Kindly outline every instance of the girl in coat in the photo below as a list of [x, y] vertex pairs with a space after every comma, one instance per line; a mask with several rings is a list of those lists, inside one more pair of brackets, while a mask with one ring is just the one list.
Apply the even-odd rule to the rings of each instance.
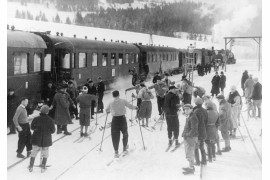
[[38, 152], [41, 151], [42, 162], [41, 167], [42, 172], [44, 172], [46, 168], [46, 164], [49, 153], [49, 148], [52, 144], [52, 138], [51, 134], [55, 133], [55, 128], [53, 120], [48, 115], [49, 111], [49, 107], [47, 105], [43, 105], [40, 110], [40, 116], [34, 118], [31, 124], [31, 129], [34, 130], [31, 140], [33, 149], [32, 150], [30, 157], [31, 157], [30, 160], [29, 171], [32, 172], [34, 164], [35, 158], [36, 157]]

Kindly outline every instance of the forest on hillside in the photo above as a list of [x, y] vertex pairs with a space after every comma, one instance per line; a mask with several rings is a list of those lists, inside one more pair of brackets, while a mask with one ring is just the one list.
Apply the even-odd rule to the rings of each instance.
[[[55, 22], [69, 23], [74, 23], [77, 25], [87, 26], [104, 28], [137, 32], [148, 33], [173, 37], [175, 32], [188, 32], [190, 35], [189, 39], [194, 39], [203, 40], [202, 34], [211, 34], [211, 30], [214, 23], [214, 17], [210, 15], [206, 16], [202, 16], [198, 11], [202, 5], [201, 3], [197, 3], [186, 1], [171, 3], [163, 3], [160, 5], [154, 4], [150, 7], [146, 6], [142, 9], [137, 8], [135, 9], [130, 8], [124, 9], [120, 9], [97, 7], [98, 0], [23, 0], [20, 1], [35, 2], [56, 2], [56, 8], [60, 11], [69, 11], [76, 12], [75, 19], [72, 20], [68, 18], [62, 20], [56, 13]], [[39, 18], [31, 17], [31, 12], [26, 11], [24, 14], [16, 13], [17, 18], [30, 18], [38, 20], [47, 21], [45, 14], [41, 14]], [[106, 1], [121, 2], [126, 2], [132, 0], [108, 0]], [[82, 16], [82, 11], [90, 11], [84, 16]]]

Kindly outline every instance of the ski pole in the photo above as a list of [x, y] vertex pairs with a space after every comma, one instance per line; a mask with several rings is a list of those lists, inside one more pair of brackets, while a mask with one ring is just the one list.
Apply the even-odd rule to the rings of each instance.
[[144, 151], [146, 148], [144, 142], [143, 136], [140, 123], [140, 119], [138, 122], [139, 122], [139, 126], [142, 139]]
[[105, 122], [103, 132], [101, 143], [99, 150], [100, 151], [102, 151], [102, 145], [105, 131], [106, 127], [105, 129], [107, 121], [108, 113], [107, 113]]

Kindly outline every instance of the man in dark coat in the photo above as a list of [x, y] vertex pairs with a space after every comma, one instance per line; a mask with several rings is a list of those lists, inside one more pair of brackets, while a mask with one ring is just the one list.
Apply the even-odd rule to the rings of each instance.
[[[195, 153], [196, 165], [200, 165], [201, 162], [204, 165], [206, 165], [206, 155], [204, 147], [204, 143], [206, 138], [206, 129], [208, 117], [208, 114], [206, 110], [202, 107], [203, 101], [201, 98], [195, 98], [194, 103], [195, 101], [196, 106], [193, 109], [195, 115], [197, 116], [198, 120], [198, 142], [195, 149]], [[199, 148], [201, 153], [202, 159], [201, 157], [202, 161], [200, 162], [199, 152]]]
[[98, 101], [97, 112], [102, 113], [103, 113], [104, 106], [103, 103], [103, 98], [105, 90], [105, 86], [104, 82], [103, 82], [101, 77], [98, 77], [99, 83], [98, 81], [97, 89], [98, 97]]
[[253, 92], [251, 98], [253, 101], [254, 110], [255, 112], [252, 114], [256, 115], [256, 107], [258, 108], [258, 117], [261, 118], [261, 112], [262, 96], [262, 85], [258, 82], [258, 78], [256, 77], [252, 80], [254, 80], [254, 87]]
[[[91, 80], [87, 83], [89, 84], [88, 93], [89, 94], [96, 96], [97, 94], [97, 90], [95, 86], [94, 85], [93, 81]], [[96, 106], [96, 105], [95, 101], [92, 101], [91, 108], [91, 119], [94, 119], [93, 114], [94, 116], [95, 111], [94, 110]]]
[[224, 89], [226, 86], [226, 77], [223, 72], [224, 71], [221, 71], [220, 75], [221, 73], [219, 83], [219, 87], [221, 91], [221, 94], [224, 95]]
[[[69, 108], [71, 116], [72, 116], [73, 119], [75, 114], [75, 118], [78, 119], [79, 119], [78, 114], [77, 104], [76, 100], [77, 96], [78, 92], [77, 94], [77, 90], [74, 86], [73, 82], [71, 81], [69, 81], [68, 84], [67, 93], [69, 94], [70, 98], [72, 101], [72, 102]], [[75, 106], [72, 105], [74, 104]]]
[[46, 105], [51, 106], [55, 93], [56, 95], [56, 90], [52, 83], [52, 81], [49, 81], [47, 84], [47, 85], [42, 92], [42, 99], [44, 100], [45, 104], [48, 104]]
[[218, 72], [216, 72], [214, 77], [212, 79], [211, 84], [212, 82], [212, 86], [211, 93], [213, 98], [214, 96], [215, 94], [216, 96], [220, 93], [219, 89], [219, 85], [220, 77], [218, 74]]
[[55, 131], [55, 128], [53, 120], [48, 115], [49, 111], [49, 107], [47, 105], [43, 105], [40, 110], [40, 116], [34, 118], [31, 124], [31, 129], [34, 131], [31, 140], [33, 147], [30, 157], [31, 157], [30, 160], [29, 171], [32, 172], [35, 159], [35, 158], [40, 150], [41, 151], [42, 161], [41, 167], [43, 172], [46, 168], [46, 164], [49, 153], [49, 146], [52, 146], [52, 135]]
[[[178, 89], [174, 86], [170, 86], [169, 89], [169, 93], [168, 93], [165, 95], [164, 108], [165, 115], [167, 124], [167, 128], [169, 141], [169, 145], [172, 145], [174, 139], [175, 141], [175, 145], [178, 146], [181, 144], [178, 142], [179, 130], [179, 122], [178, 115], [177, 113], [180, 106], [180, 100], [178, 96], [176, 94]], [[172, 133], [174, 136], [174, 138], [172, 140]]]
[[187, 159], [189, 163], [189, 167], [187, 167], [181, 168], [185, 171], [182, 173], [186, 175], [189, 174], [194, 174], [195, 170], [194, 163], [194, 157], [195, 147], [198, 140], [198, 119], [196, 115], [194, 114], [193, 110], [193, 106], [189, 104], [185, 104], [183, 107], [185, 113], [187, 117], [186, 120], [185, 126], [183, 131], [182, 136], [184, 138], [184, 142], [186, 158]]
[[56, 107], [55, 114], [55, 123], [57, 126], [57, 134], [61, 134], [63, 130], [65, 135], [71, 135], [71, 133], [67, 131], [67, 126], [68, 124], [72, 124], [72, 122], [69, 110], [70, 103], [73, 103], [70, 100], [69, 94], [67, 93], [66, 92], [68, 85], [64, 84], [63, 85], [59, 85], [58, 90], [59, 91], [55, 94], [52, 105], [50, 108], [51, 110], [54, 106]]
[[9, 87], [7, 98], [7, 127], [9, 127], [10, 131], [8, 134], [8, 135], [12, 134], [16, 134], [16, 131], [15, 126], [13, 122], [13, 117], [19, 104], [19, 100], [17, 96], [14, 93], [14, 89], [10, 88]]
[[243, 96], [241, 97], [245, 97], [245, 89], [244, 85], [246, 81], [249, 77], [248, 72], [246, 69], [243, 73], [241, 80], [241, 87], [243, 91]]

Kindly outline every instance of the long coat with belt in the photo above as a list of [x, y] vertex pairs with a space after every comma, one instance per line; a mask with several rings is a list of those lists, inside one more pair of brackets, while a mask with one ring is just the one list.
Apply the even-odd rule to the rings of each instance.
[[211, 93], [215, 94], [219, 94], [220, 90], [219, 92], [219, 86], [220, 76], [219, 75], [217, 76], [215, 75], [212, 79], [211, 84], [212, 82], [212, 86]]
[[206, 129], [207, 133], [207, 135], [206, 139], [209, 140], [214, 140], [216, 139], [217, 129], [218, 125], [219, 127], [219, 115], [216, 109], [215, 111], [213, 106], [207, 108], [208, 118]]
[[55, 120], [55, 124], [59, 125], [63, 125], [72, 124], [71, 118], [69, 110], [70, 103], [69, 99], [69, 95], [67, 93], [60, 91], [59, 91], [55, 94], [52, 105], [56, 107], [55, 111], [55, 115], [54, 120]]
[[244, 85], [245, 89], [245, 97], [247, 98], [251, 98], [253, 92], [254, 84], [254, 80], [253, 82], [252, 78], [248, 78], [250, 79], [247, 79]]
[[41, 115], [35, 118], [34, 118], [31, 124], [31, 129], [35, 131], [33, 132], [31, 140], [32, 144], [32, 145], [36, 145], [40, 147], [48, 147], [52, 145], [52, 138], [51, 133], [52, 135], [55, 131], [55, 128], [53, 120], [48, 115], [41, 113], [39, 114]]
[[223, 101], [222, 99], [219, 105], [219, 112], [220, 128], [219, 126], [220, 131], [228, 131], [229, 129], [230, 124], [231, 120], [231, 106], [227, 101], [223, 99]]

